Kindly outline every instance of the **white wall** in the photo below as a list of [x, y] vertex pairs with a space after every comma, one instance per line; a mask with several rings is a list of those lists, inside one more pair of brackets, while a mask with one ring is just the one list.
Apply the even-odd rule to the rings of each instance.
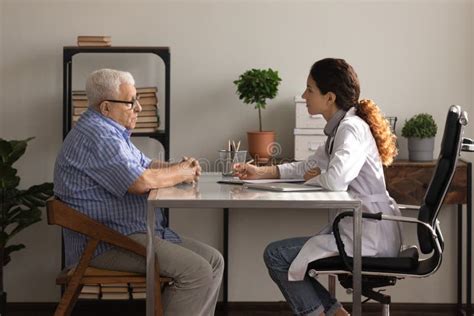
[[[271, 67], [278, 69], [283, 79], [279, 94], [263, 114], [264, 128], [275, 130], [285, 157], [293, 154], [292, 130], [294, 126], [293, 97], [303, 91], [308, 70], [314, 61], [329, 56], [346, 58], [357, 70], [362, 86], [362, 97], [375, 99], [387, 115], [397, 115], [400, 123], [417, 112], [430, 112], [439, 124], [441, 133], [447, 108], [451, 104], [465, 105], [472, 111], [473, 89], [472, 1], [198, 1], [81, 1], [5, 0], [1, 11], [0, 64], [3, 93], [0, 105], [0, 130], [2, 138], [19, 139], [33, 135], [37, 137], [30, 145], [26, 155], [18, 164], [23, 186], [51, 180], [54, 160], [61, 144], [62, 124], [62, 46], [75, 45], [76, 35], [97, 34], [112, 35], [113, 45], [170, 46], [172, 65], [171, 158], [178, 158], [184, 154], [213, 160], [229, 138], [245, 140], [245, 132], [257, 128], [257, 113], [250, 107], [241, 103], [235, 95], [232, 82], [243, 71], [253, 67]], [[312, 211], [232, 210], [230, 218], [230, 301], [265, 301], [282, 300], [281, 295], [266, 273], [261, 256], [266, 243], [276, 239], [311, 234], [324, 224], [325, 216]], [[55, 301], [60, 294], [54, 283], [60, 260], [60, 236], [57, 227], [48, 227], [44, 221], [22, 233], [17, 239], [28, 247], [14, 256], [6, 271], [6, 287], [11, 301]], [[392, 291], [394, 302], [455, 303], [455, 256], [448, 256], [438, 274], [422, 281], [405, 281]], [[198, 238], [221, 249], [221, 210], [172, 210], [172, 226], [180, 233]], [[442, 216], [448, 255], [454, 251], [455, 229], [452, 207], [448, 207]], [[140, 140], [140, 146], [150, 155], [156, 155], [159, 148], [151, 142]], [[435, 289], [440, 282], [444, 288], [433, 295], [424, 289]], [[406, 157], [405, 141], [400, 138], [401, 156]], [[137, 70], [136, 77], [145, 76]]]

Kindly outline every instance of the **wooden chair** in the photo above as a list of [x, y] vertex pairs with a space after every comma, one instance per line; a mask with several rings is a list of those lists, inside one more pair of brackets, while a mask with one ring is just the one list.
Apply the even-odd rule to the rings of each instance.
[[[146, 248], [137, 242], [93, 220], [87, 216], [71, 208], [61, 201], [55, 199], [47, 202], [48, 225], [58, 225], [62, 227], [82, 234], [90, 238], [88, 242], [78, 264], [74, 268], [63, 270], [56, 279], [56, 283], [62, 285], [66, 285], [66, 289], [55, 311], [55, 316], [65, 316], [70, 315], [84, 284], [91, 284], [132, 283], [145, 282], [146, 278], [144, 274], [106, 270], [89, 267], [92, 256], [99, 242], [105, 242], [124, 249], [139, 255], [146, 257]], [[155, 289], [159, 289], [173, 281], [170, 278], [160, 277], [160, 273], [158, 260], [155, 260]], [[161, 299], [161, 290], [155, 290], [155, 301], [154, 316], [163, 316], [163, 311]]]

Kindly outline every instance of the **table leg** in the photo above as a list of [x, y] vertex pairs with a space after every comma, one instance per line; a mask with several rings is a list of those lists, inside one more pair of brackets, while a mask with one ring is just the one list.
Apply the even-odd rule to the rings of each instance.
[[229, 269], [228, 250], [228, 236], [229, 214], [229, 209], [224, 207], [223, 212], [224, 210], [223, 217], [224, 222], [223, 225], [224, 229], [223, 244], [223, 256], [225, 264], [223, 275], [223, 303], [225, 311], [227, 311], [228, 295], [228, 273]]
[[155, 263], [154, 246], [155, 216], [154, 207], [148, 205], [147, 214], [147, 241], [146, 274], [146, 312], [146, 316], [154, 316], [154, 281]]
[[457, 313], [462, 315], [463, 289], [463, 268], [462, 264], [463, 260], [463, 232], [462, 234], [463, 228], [463, 205], [458, 203], [458, 211], [457, 220], [458, 224], [457, 227], [458, 232], [457, 237], [457, 247], [458, 245], [457, 251], [458, 255], [457, 264]]
[[362, 281], [361, 268], [361, 237], [362, 215], [360, 206], [354, 209], [353, 234], [353, 272], [352, 270], [353, 278], [353, 307], [351, 315], [356, 316], [362, 316], [361, 307], [361, 285]]
[[472, 164], [468, 162], [468, 171], [467, 184], [468, 192], [467, 196], [466, 225], [466, 244], [467, 248], [466, 255], [466, 273], [467, 277], [466, 284], [466, 314], [471, 316], [473, 311], [471, 302], [472, 300], [472, 195]]

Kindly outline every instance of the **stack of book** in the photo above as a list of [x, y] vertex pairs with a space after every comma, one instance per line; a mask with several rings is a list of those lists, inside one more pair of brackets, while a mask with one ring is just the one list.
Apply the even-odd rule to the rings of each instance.
[[[140, 88], [139, 86], [136, 90], [142, 110], [138, 115], [136, 126], [132, 133], [152, 133], [157, 131], [160, 124], [158, 110], [159, 101], [156, 94], [157, 92], [157, 87], [146, 87]], [[80, 90], [72, 91], [72, 125], [74, 126], [79, 119], [82, 113], [86, 111], [89, 105], [85, 91]]]
[[85, 91], [72, 91], [72, 123], [74, 127], [75, 123], [79, 120], [81, 114], [85, 112], [87, 110], [88, 106], [88, 102], [87, 97]]
[[144, 283], [130, 283], [131, 293], [132, 299], [146, 299], [146, 284]]
[[100, 285], [98, 284], [91, 284], [89, 285], [85, 285], [83, 286], [78, 298], [81, 299], [99, 299], [100, 289]]
[[136, 88], [137, 92], [137, 97], [139, 97], [139, 100], [142, 110], [138, 115], [136, 126], [132, 133], [144, 133], [155, 132], [159, 127], [158, 103], [158, 99], [156, 95], [157, 91], [157, 87], [145, 87], [141, 88]]
[[104, 300], [129, 300], [130, 298], [129, 290], [128, 285], [127, 283], [114, 283], [112, 284], [101, 284], [101, 299]]
[[101, 47], [110, 47], [111, 45], [111, 36], [78, 36], [77, 39], [77, 44], [78, 46]]

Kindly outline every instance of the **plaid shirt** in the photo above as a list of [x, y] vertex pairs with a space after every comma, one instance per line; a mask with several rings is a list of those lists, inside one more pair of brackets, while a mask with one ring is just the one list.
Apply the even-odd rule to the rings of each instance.
[[[126, 192], [132, 183], [149, 167], [151, 160], [135, 147], [130, 140], [130, 131], [121, 125], [89, 108], [81, 117], [74, 128], [70, 131], [65, 140], [56, 161], [54, 173], [54, 192], [57, 197], [71, 207], [107, 226], [125, 235], [141, 232], [146, 233], [147, 194], [137, 195]], [[64, 229], [63, 234], [65, 251], [66, 267], [77, 263], [87, 243], [86, 236]], [[156, 232], [161, 238], [174, 242], [180, 242], [178, 235], [167, 227], [166, 222], [161, 209], [156, 209]], [[113, 247], [101, 242], [94, 253], [94, 257]]]

